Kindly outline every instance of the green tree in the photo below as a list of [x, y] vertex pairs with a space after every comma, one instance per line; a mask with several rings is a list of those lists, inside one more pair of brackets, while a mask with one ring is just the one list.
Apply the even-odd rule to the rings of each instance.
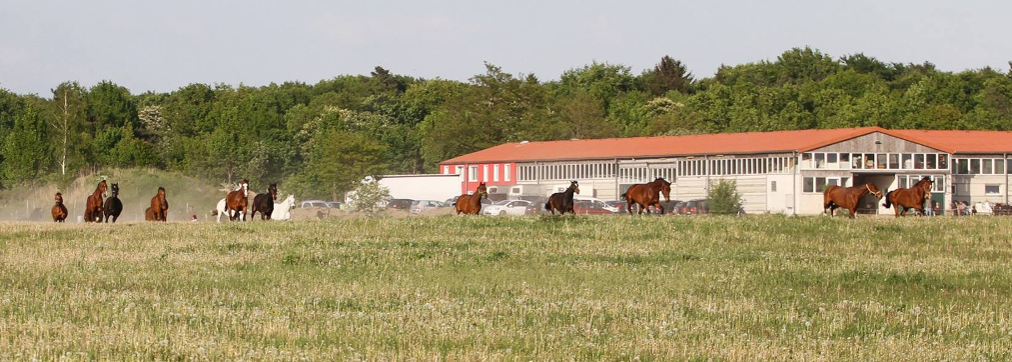
[[743, 201], [741, 194], [737, 191], [736, 182], [732, 180], [721, 179], [715, 184], [711, 188], [707, 196], [707, 204], [710, 213], [721, 215], [733, 215], [738, 213], [742, 208]]
[[665, 55], [652, 71], [645, 72], [643, 76], [648, 90], [655, 96], [661, 96], [666, 94], [671, 91], [675, 91], [688, 94], [693, 81], [693, 76], [682, 62]]
[[376, 214], [379, 210], [378, 204], [390, 198], [389, 190], [379, 185], [378, 181], [372, 180], [367, 182], [363, 182], [356, 188], [351, 196], [351, 206], [354, 211], [364, 213], [371, 216]]
[[51, 117], [48, 123], [50, 127], [50, 134], [53, 139], [53, 149], [56, 162], [61, 175], [66, 177], [68, 167], [72, 172], [85, 163], [79, 158], [86, 149], [82, 148], [88, 143], [82, 141], [85, 131], [86, 90], [76, 82], [65, 82], [52, 90], [53, 96], [53, 103], [57, 109], [55, 117]]
[[4, 184], [13, 185], [33, 180], [47, 171], [47, 164], [49, 160], [49, 153], [46, 140], [46, 124], [37, 110], [34, 106], [29, 105], [15, 117], [13, 127], [3, 140], [3, 147], [4, 161], [1, 168]]
[[343, 194], [352, 189], [367, 176], [376, 176], [382, 173], [386, 168], [384, 157], [386, 151], [385, 146], [376, 142], [370, 137], [361, 133], [333, 128], [323, 131], [314, 138], [312, 152], [307, 168], [321, 183], [320, 193], [326, 192], [334, 200], [340, 199]]

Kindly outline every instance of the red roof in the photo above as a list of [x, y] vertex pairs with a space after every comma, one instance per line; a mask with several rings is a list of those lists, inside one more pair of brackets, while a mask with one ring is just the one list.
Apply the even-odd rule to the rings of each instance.
[[593, 159], [665, 157], [700, 155], [775, 153], [782, 152], [804, 152], [875, 132], [879, 132], [953, 154], [981, 153], [985, 154], [1012, 153], [1012, 132], [994, 131], [918, 130], [888, 130], [877, 127], [799, 130], [789, 131], [732, 133], [693, 135], [550, 141], [526, 142], [511, 142], [450, 159], [442, 163], [459, 163]]

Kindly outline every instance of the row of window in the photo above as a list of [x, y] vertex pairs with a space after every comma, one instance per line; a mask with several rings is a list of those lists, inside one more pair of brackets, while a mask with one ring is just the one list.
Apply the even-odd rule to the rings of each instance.
[[[467, 175], [470, 182], [500, 182], [500, 164], [493, 164], [491, 168], [492, 171], [490, 175], [490, 165], [482, 165], [482, 172], [479, 178], [478, 166], [469, 166]], [[511, 164], [502, 164], [503, 175], [502, 173], [502, 181], [508, 182], [512, 180], [511, 173]], [[464, 170], [464, 166], [455, 166], [455, 174], [461, 175]], [[450, 174], [449, 170], [449, 166], [443, 166], [443, 174]]]
[[[803, 177], [803, 193], [821, 193], [827, 186], [834, 186], [855, 187], [850, 182], [850, 177]], [[946, 183], [944, 175], [897, 175], [897, 188], [908, 188], [917, 183], [922, 177], [929, 177], [933, 180], [932, 192], [944, 192]]]
[[949, 166], [949, 158], [947, 154], [925, 153], [834, 153], [810, 152], [802, 154], [801, 164], [804, 169], [870, 169], [937, 170], [946, 170]]
[[785, 173], [792, 173], [796, 161], [791, 157], [759, 157], [753, 158], [691, 159], [673, 161], [663, 165], [624, 167], [619, 167], [614, 163], [554, 164], [528, 165], [517, 165], [518, 181], [555, 180], [590, 179], [601, 178], [617, 178], [630, 181], [649, 181], [659, 177], [669, 180], [674, 180], [680, 176], [698, 176], [711, 175], [715, 176], [730, 175], [751, 175]]
[[[1002, 159], [986, 159], [973, 158], [971, 159], [954, 159], [952, 174], [969, 174], [973, 175], [978, 174], [982, 174], [986, 175], [993, 174], [1004, 174], [1006, 169], [1006, 162]], [[1009, 166], [1012, 166], [1012, 160], [1008, 160]]]

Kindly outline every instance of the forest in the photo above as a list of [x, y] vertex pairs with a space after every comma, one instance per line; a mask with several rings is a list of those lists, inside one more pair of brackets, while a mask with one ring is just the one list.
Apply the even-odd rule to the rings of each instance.
[[555, 80], [543, 81], [533, 74], [513, 74], [492, 64], [466, 82], [441, 79], [425, 79], [395, 73], [378, 65], [369, 75], [343, 75], [313, 83], [291, 82], [261, 86], [192, 83], [169, 93], [148, 92], [136, 94], [110, 80], [89, 86], [70, 80], [55, 86], [50, 94], [18, 94], [0, 88], [0, 189], [35, 183], [67, 182], [74, 177], [113, 168], [154, 168], [180, 172], [224, 185], [245, 178], [255, 185], [278, 183], [301, 198], [336, 198], [368, 175], [435, 172], [440, 161], [509, 141], [572, 139], [872, 126], [903, 129], [1012, 130], [1012, 72], [988, 68], [952, 72], [940, 71], [931, 63], [889, 63], [860, 53], [835, 57], [809, 47], [789, 49], [773, 60], [721, 67], [712, 77], [695, 77], [681, 61], [663, 55], [654, 67], [637, 73], [626, 65], [595, 62], [567, 70]]

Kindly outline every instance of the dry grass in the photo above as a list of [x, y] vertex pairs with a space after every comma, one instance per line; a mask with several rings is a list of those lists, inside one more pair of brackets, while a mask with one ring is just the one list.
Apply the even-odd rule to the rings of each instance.
[[195, 223], [97, 225], [24, 223], [0, 223], [0, 359], [311, 360], [346, 359], [393, 360], [672, 360], [1000, 360], [1012, 358], [1012, 267], [1012, 218], [827, 219], [762, 216], [742, 218], [558, 217], [493, 218], [445, 216], [233, 224]]

